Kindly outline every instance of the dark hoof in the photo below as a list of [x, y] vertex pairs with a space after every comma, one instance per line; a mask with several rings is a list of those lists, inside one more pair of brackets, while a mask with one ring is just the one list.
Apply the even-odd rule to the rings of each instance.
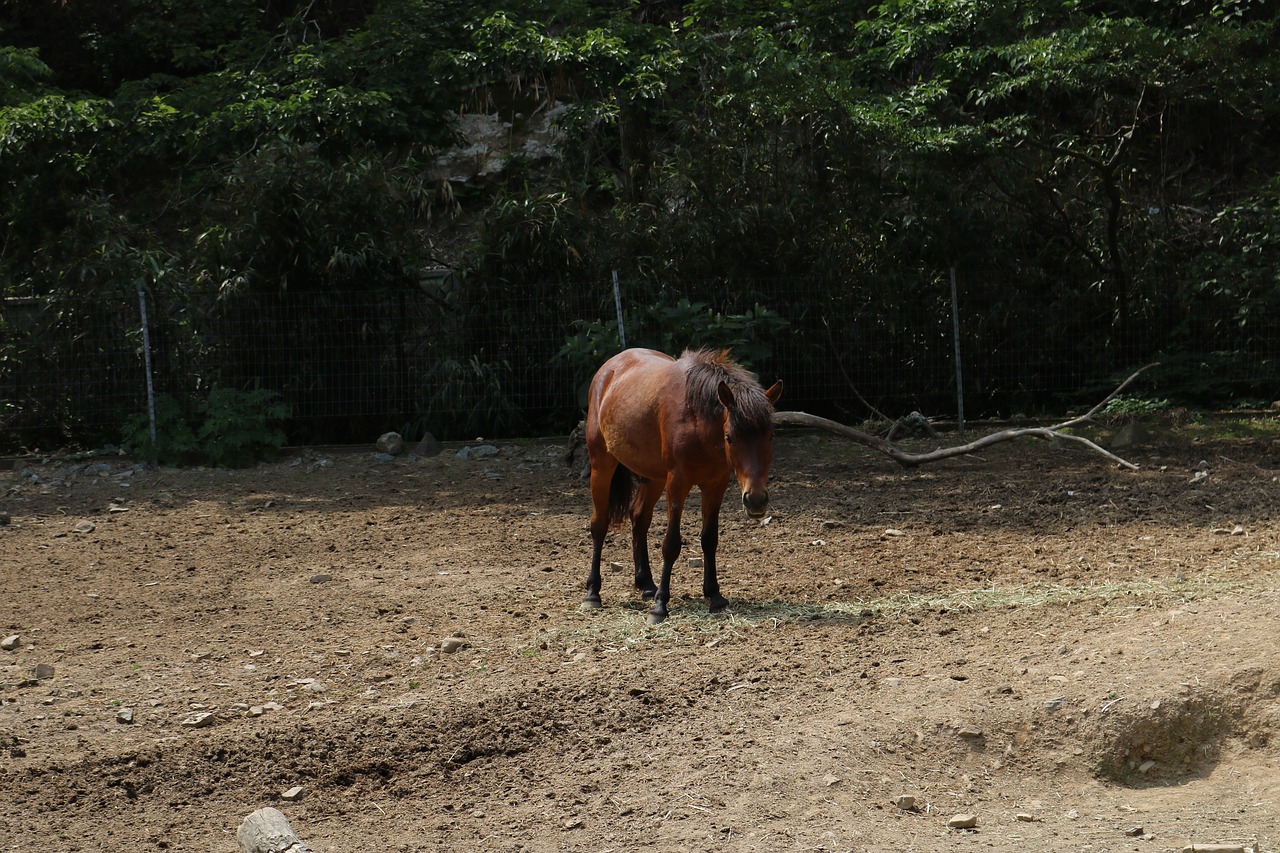
[[638, 588], [643, 600], [649, 601], [655, 598], [657, 590], [656, 586], [654, 587], [640, 587]]
[[731, 603], [726, 599], [722, 597], [718, 597], [710, 600], [708, 604], [709, 612], [712, 613], [720, 613], [728, 609]]

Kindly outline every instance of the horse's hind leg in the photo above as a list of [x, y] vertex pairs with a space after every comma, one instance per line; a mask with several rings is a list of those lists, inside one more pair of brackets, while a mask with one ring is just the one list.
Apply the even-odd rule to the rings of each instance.
[[645, 600], [653, 599], [657, 591], [657, 587], [653, 579], [648, 548], [648, 533], [650, 529], [655, 506], [662, 493], [663, 483], [651, 480], [643, 480], [641, 492], [637, 494], [632, 517], [632, 544], [635, 586]]
[[593, 508], [589, 526], [592, 542], [592, 558], [586, 585], [586, 591], [582, 606], [586, 609], [597, 609], [601, 607], [601, 599], [600, 592], [602, 583], [601, 570], [602, 551], [609, 525], [609, 494], [612, 486], [612, 482], [618, 463], [610, 457], [593, 458], [591, 462], [590, 485]]

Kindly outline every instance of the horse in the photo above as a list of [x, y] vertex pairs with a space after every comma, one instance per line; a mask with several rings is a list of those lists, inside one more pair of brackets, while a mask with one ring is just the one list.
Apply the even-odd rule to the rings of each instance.
[[[592, 555], [583, 609], [600, 609], [601, 557], [607, 530], [631, 521], [635, 587], [653, 604], [647, 621], [654, 626], [667, 619], [672, 567], [681, 549], [680, 523], [685, 500], [695, 485], [700, 489], [702, 500], [701, 548], [704, 556], [703, 592], [713, 613], [729, 606], [719, 589], [716, 567], [719, 514], [732, 474], [740, 484], [742, 505], [749, 517], [763, 518], [768, 505], [767, 480], [772, 459], [773, 411], [784, 387], [781, 379], [765, 391], [751, 373], [729, 359], [727, 351], [685, 350], [679, 359], [655, 350], [632, 348], [611, 357], [597, 371], [590, 386], [584, 434], [590, 465]], [[666, 490], [668, 521], [661, 549], [663, 563], [660, 584], [654, 585], [646, 539], [656, 503]]]

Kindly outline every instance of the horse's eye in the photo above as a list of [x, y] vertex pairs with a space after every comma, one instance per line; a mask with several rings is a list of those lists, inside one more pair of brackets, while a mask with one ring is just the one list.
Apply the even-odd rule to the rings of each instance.
[[726, 445], [732, 445], [733, 441], [731, 436], [727, 432], [724, 437]]

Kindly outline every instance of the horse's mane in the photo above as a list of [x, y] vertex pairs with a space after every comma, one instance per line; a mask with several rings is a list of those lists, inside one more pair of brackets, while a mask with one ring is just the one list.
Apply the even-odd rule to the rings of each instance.
[[722, 380], [733, 390], [735, 404], [729, 416], [734, 431], [747, 434], [769, 432], [772, 428], [773, 406], [765, 396], [761, 386], [753, 374], [729, 359], [727, 350], [700, 350], [684, 350], [680, 361], [686, 363], [686, 398], [693, 411], [701, 418], [718, 420], [724, 408], [719, 399], [718, 388]]

